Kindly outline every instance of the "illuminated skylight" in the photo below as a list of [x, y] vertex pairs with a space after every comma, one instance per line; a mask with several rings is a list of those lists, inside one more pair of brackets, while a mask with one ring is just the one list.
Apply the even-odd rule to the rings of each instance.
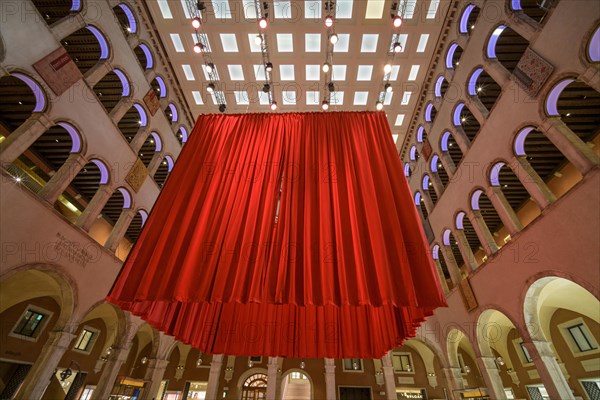
[[256, 44], [255, 39], [258, 34], [259, 33], [251, 33], [249, 34], [248, 35], [249, 43], [251, 52], [261, 52], [261, 46], [260, 44]]
[[191, 66], [187, 64], [181, 65], [187, 80], [190, 81], [194, 81], [195, 79]]
[[413, 93], [409, 91], [405, 91], [407, 92], [404, 92], [403, 97], [401, 103], [401, 105], [408, 105], [410, 101], [412, 94]]
[[336, 3], [336, 10], [335, 17], [338, 19], [348, 19], [352, 18], [353, 2], [353, 0], [338, 0]]
[[210, 43], [206, 34], [202, 33], [198, 35], [196, 35], [196, 33], [191, 34], [193, 44], [198, 42], [198, 36], [200, 36], [201, 42], [207, 47], [203, 50], [206, 52], [210, 52], [212, 51]]
[[408, 40], [408, 34], [394, 34], [393, 37], [392, 43], [390, 43], [390, 46], [389, 51], [391, 52], [393, 51], [393, 47], [396, 42], [400, 43], [401, 47], [401, 52], [404, 52], [406, 48], [407, 38]]
[[250, 20], [258, 18], [257, 17], [256, 12], [255, 1], [253, 0], [242, 0], [245, 18]]
[[400, 0], [399, 5], [399, 9], [405, 11], [400, 15], [402, 15], [404, 19], [409, 19], [413, 18], [415, 9], [416, 7], [417, 0]]
[[315, 34], [311, 34], [307, 33], [306, 35], [305, 33], [305, 51], [308, 52], [320, 52], [321, 50], [321, 34], [317, 33]]
[[291, 13], [292, 8], [289, 0], [275, 0], [273, 3], [274, 15], [276, 19], [286, 18], [288, 19], [292, 17], [292, 11]]
[[265, 81], [266, 79], [266, 72], [264, 66], [261, 64], [254, 64], [253, 68], [254, 68], [255, 75], [255, 79], [258, 81]]
[[320, 79], [320, 74], [321, 66], [318, 64], [309, 64], [307, 65], [306, 66], [306, 80], [309, 81], [319, 81]]
[[426, 19], [434, 19], [436, 16], [439, 6], [440, 0], [431, 0], [430, 3], [429, 8], [427, 12]]
[[292, 64], [283, 64], [285, 65], [280, 65], [280, 79], [283, 81], [291, 81], [295, 80], [294, 65]]
[[333, 51], [336, 52], [348, 52], [349, 46], [349, 42], [350, 34], [337, 34], [338, 38], [338, 42], [334, 45]]
[[394, 125], [397, 126], [402, 126], [402, 125], [404, 121], [405, 115], [403, 114], [398, 114]]
[[320, 0], [305, 0], [304, 4], [305, 14], [304, 13], [305, 18], [310, 19], [320, 19], [321, 17], [322, 4]]
[[212, 0], [212, 1], [214, 16], [217, 19], [229, 19], [232, 17], [230, 8], [228, 0]]
[[320, 103], [320, 96], [319, 91], [307, 91], [306, 94], [306, 104], [309, 105], [319, 105]]
[[277, 39], [278, 51], [281, 52], [293, 52], [293, 38], [292, 34], [288, 34], [278, 33], [277, 35]]
[[282, 91], [282, 96], [283, 104], [286, 105], [295, 105], [296, 103], [296, 92], [294, 91]]
[[395, 144], [396, 144], [399, 136], [398, 134], [392, 134], [392, 137]]
[[390, 105], [393, 97], [393, 92], [384, 92], [384, 105]]
[[368, 0], [367, 5], [365, 19], [381, 19], [383, 15], [385, 0]]
[[399, 65], [393, 65], [390, 74], [390, 80], [392, 81], [396, 81], [398, 78], [400, 67]]
[[219, 105], [219, 101], [217, 100], [217, 94], [219, 94], [219, 96], [218, 98], [223, 99], [223, 100], [226, 105], [226, 100], [223, 92], [219, 91], [220, 92], [215, 92], [211, 94], [211, 95], [213, 102], [214, 105]]
[[167, 0], [157, 0], [159, 8], [164, 19], [172, 19], [173, 17], [172, 13], [171, 11]]
[[269, 105], [270, 103], [269, 94], [262, 91], [259, 91], [258, 94], [259, 100], [259, 104], [262, 105]]
[[242, 65], [228, 65], [228, 68], [231, 80], [236, 81], [243, 81], [244, 77]]
[[342, 91], [333, 91], [335, 92], [331, 92], [330, 103], [336, 105], [343, 105], [344, 97], [344, 92]]
[[379, 35], [377, 34], [363, 34], [362, 39], [361, 48], [360, 52], [376, 52], [377, 48], [378, 41]]
[[[202, 67], [205, 77], [206, 80], [210, 80], [211, 79], [209, 74], [206, 68], [206, 65], [204, 64], [203, 63]], [[217, 68], [215, 66], [212, 73], [213, 78], [214, 76], [216, 80], [218, 80], [220, 79]]]
[[335, 81], [344, 81], [346, 78], [346, 72], [347, 66], [345, 65], [333, 65], [332, 70], [332, 80]]
[[413, 81], [417, 79], [418, 74], [420, 67], [419, 65], [412, 65], [409, 75], [408, 79], [409, 81]]
[[367, 105], [368, 97], [369, 92], [363, 91], [359, 91], [361, 92], [355, 92], [354, 100], [353, 104], [356, 106], [357, 105]]
[[245, 91], [234, 91], [235, 98], [236, 104], [241, 105], [247, 105], [249, 104], [249, 100], [248, 93]]
[[357, 81], [370, 81], [372, 76], [373, 66], [371, 65], [358, 65]]
[[422, 34], [420, 37], [419, 41], [416, 52], [425, 52], [425, 51], [429, 37], [429, 34]]
[[174, 46], [176, 52], [182, 53], [180, 52], [185, 52], [185, 49], [182, 42], [180, 35], [176, 33], [171, 33], [170, 36]]
[[199, 91], [192, 91], [192, 95], [194, 99], [196, 105], [202, 105], [204, 104], [203, 100]]
[[235, 34], [229, 34], [221, 33], [220, 36], [224, 52], [237, 52], [239, 51]]

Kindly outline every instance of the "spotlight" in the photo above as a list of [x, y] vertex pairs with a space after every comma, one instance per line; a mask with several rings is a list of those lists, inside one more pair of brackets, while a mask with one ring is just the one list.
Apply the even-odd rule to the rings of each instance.
[[268, 25], [267, 19], [263, 17], [264, 18], [260, 18], [259, 23], [259, 27], [262, 29], [266, 29]]
[[205, 46], [201, 43], [196, 43], [193, 48], [194, 52], [197, 53], [201, 53], [204, 47]]
[[330, 67], [329, 63], [325, 63], [322, 68], [323, 72], [327, 73], [330, 69]]
[[263, 40], [261, 35], [256, 35], [254, 40], [256, 45], [261, 45]]
[[337, 35], [337, 33], [336, 35], [335, 33], [330, 36], [330, 42], [335, 45], [338, 41], [339, 39]]
[[398, 53], [402, 51], [402, 47], [400, 43], [399, 42], [395, 42], [397, 43], [394, 43], [393, 48], [394, 53]]
[[201, 25], [201, 21], [200, 18], [196, 17], [194, 18], [193, 18], [191, 22], [194, 29], [199, 29]]
[[274, 111], [277, 109], [277, 102], [275, 101], [273, 101], [270, 106], [271, 110]]
[[327, 111], [329, 108], [329, 102], [327, 100], [323, 100], [322, 105], [322, 107], [323, 111]]
[[206, 66], [206, 70], [209, 74], [213, 72], [215, 68], [214, 64], [212, 63], [208, 63]]
[[384, 87], [386, 92], [389, 93], [393, 92], [392, 91], [392, 85], [390, 83], [386, 83]]
[[333, 82], [331, 82], [328, 84], [328, 88], [330, 92], [334, 92], [335, 91], [335, 87]]
[[213, 92], [214, 94], [215, 87], [216, 86], [212, 83], [209, 83], [207, 87], [207, 91], [212, 94]]
[[379, 111], [381, 111], [383, 108], [383, 103], [381, 101], [377, 101], [376, 105], [376, 109]]
[[389, 64], [386, 64], [384, 67], [384, 74], [385, 72], [387, 74], [391, 72], [392, 68], [393, 67]]
[[393, 17], [393, 26], [397, 28], [399, 28], [402, 24], [402, 18], [400, 16], [397, 16]]
[[328, 29], [329, 28], [333, 25], [333, 18], [331, 16], [327, 16], [325, 19], [325, 25]]
[[265, 65], [265, 68], [267, 72], [272, 72], [273, 68], [273, 64], [271, 62], [267, 62]]
[[226, 106], [224, 104], [220, 104], [219, 107], [219, 111], [222, 113], [224, 113], [226, 109]]
[[264, 84], [263, 89], [262, 88], [263, 92], [268, 93], [270, 90], [270, 85], [268, 84]]

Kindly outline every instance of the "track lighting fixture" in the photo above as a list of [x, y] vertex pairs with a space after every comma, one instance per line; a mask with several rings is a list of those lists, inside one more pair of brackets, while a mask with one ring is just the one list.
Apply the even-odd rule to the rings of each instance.
[[377, 101], [376, 105], [376, 109], [379, 111], [381, 111], [383, 108], [383, 103], [381, 101]]
[[327, 73], [328, 71], [329, 73], [330, 68], [330, 64], [328, 63], [324, 63], [322, 68], [323, 72]]
[[330, 37], [330, 42], [335, 45], [338, 41], [339, 40], [338, 35], [334, 33]]
[[262, 89], [264, 93], [268, 93], [270, 90], [270, 85], [268, 84], [264, 84], [263, 87], [263, 89]]
[[334, 92], [335, 90], [335, 86], [333, 82], [331, 82], [328, 84], [328, 88], [329, 92]]
[[206, 70], [208, 74], [209, 72], [209, 74], [213, 72], [215, 68], [214, 64], [212, 63], [207, 63], [206, 66]]
[[325, 19], [325, 25], [328, 29], [329, 28], [333, 25], [333, 19], [329, 14]]
[[198, 42], [198, 43], [195, 44], [193, 48], [193, 51], [198, 54], [199, 53], [201, 53], [204, 48], [204, 46], [203, 44]]
[[395, 28], [399, 28], [402, 24], [402, 18], [400, 16], [396, 15], [397, 16], [392, 16], [393, 21], [393, 25]]
[[393, 49], [394, 53], [400, 53], [402, 50], [402, 46], [399, 42], [395, 42], [393, 46]]
[[266, 29], [268, 25], [268, 22], [266, 18], [264, 17], [263, 17], [259, 19], [259, 27], [262, 29]]
[[213, 83], [209, 83], [207, 86], [207, 91], [212, 94], [213, 92], [214, 94], [215, 89], [215, 85]]
[[194, 18], [193, 18], [191, 22], [194, 29], [199, 29], [201, 25], [201, 21], [200, 18], [196, 17]]
[[220, 104], [219, 107], [219, 111], [222, 113], [224, 113], [226, 109], [226, 106], [224, 104]]
[[272, 72], [273, 68], [273, 64], [271, 62], [267, 62], [265, 65], [265, 70], [268, 72]]
[[389, 64], [386, 64], [384, 67], [384, 74], [385, 72], [387, 74], [391, 72], [392, 68], [393, 67]]
[[277, 109], [277, 102], [275, 101], [273, 101], [270, 106], [271, 110], [274, 111]]
[[323, 100], [322, 105], [322, 107], [323, 111], [327, 111], [329, 108], [329, 102], [327, 100]]
[[392, 85], [390, 83], [386, 83], [384, 87], [386, 92], [389, 93], [393, 92], [392, 91]]

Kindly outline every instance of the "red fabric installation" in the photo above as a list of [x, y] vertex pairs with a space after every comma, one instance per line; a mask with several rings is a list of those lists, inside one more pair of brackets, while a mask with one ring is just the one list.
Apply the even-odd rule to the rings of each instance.
[[216, 354], [280, 356], [285, 357], [379, 358], [413, 334], [423, 320], [445, 301], [384, 112], [342, 112], [338, 113], [211, 115], [200, 116], [141, 234], [107, 300], [141, 317], [158, 329], [205, 352]]

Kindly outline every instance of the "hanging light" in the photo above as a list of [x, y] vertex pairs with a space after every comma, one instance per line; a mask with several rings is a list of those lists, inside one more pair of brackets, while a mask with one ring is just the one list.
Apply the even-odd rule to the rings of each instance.
[[195, 366], [200, 367], [201, 364], [202, 366], [203, 361], [201, 357], [201, 356], [197, 359], [196, 364], [197, 365]]
[[219, 106], [219, 110], [221, 113], [225, 112], [226, 108], [227, 107], [223, 104], [220, 104]]
[[300, 364], [300, 368], [302, 369], [306, 368], [304, 367], [306, 366], [304, 361], [301, 361]]
[[213, 92], [214, 94], [215, 87], [216, 86], [212, 83], [211, 83], [207, 85], [207, 91], [212, 94]]
[[268, 25], [267, 19], [263, 17], [264, 18], [260, 18], [259, 23], [259, 27], [262, 29], [266, 29]]
[[334, 92], [335, 90], [335, 86], [333, 82], [331, 82], [328, 84], [328, 88], [330, 92]]
[[199, 42], [194, 45], [193, 49], [195, 53], [201, 53], [204, 47], [205, 46], [201, 43]]
[[468, 374], [469, 372], [470, 374], [471, 369], [468, 365], [463, 368], [464, 372]]
[[392, 85], [390, 83], [386, 83], [384, 87], [386, 92], [389, 93], [393, 92], [392, 91]]
[[399, 28], [402, 24], [402, 18], [400, 16], [396, 15], [397, 16], [393, 17], [393, 25], [395, 28]]
[[248, 361], [248, 367], [251, 368], [253, 367], [253, 362], [250, 358]]
[[259, 34], [260, 35], [256, 35], [254, 41], [256, 45], [261, 45], [263, 40], [261, 35]]
[[392, 68], [393, 67], [389, 64], [386, 64], [384, 67], [384, 72], [387, 74], [391, 72]]
[[270, 85], [266, 83], [266, 84], [263, 85], [263, 89], [262, 89], [264, 93], [268, 93], [270, 90]]
[[330, 68], [330, 64], [328, 63], [324, 63], [322, 68], [323, 72], [327, 73], [328, 71], [329, 73]]
[[267, 62], [265, 65], [265, 68], [267, 72], [272, 72], [273, 68], [273, 64], [271, 62]]
[[194, 18], [193, 18], [191, 22], [194, 29], [199, 29], [201, 25], [201, 21], [200, 18], [196, 17]]
[[393, 46], [393, 49], [394, 53], [400, 53], [402, 50], [402, 46], [399, 42], [395, 42]]
[[331, 16], [327, 16], [325, 19], [325, 25], [328, 29], [329, 28], [333, 25], [333, 18]]
[[[323, 111], [327, 111], [329, 108], [329, 102], [327, 100], [323, 100], [322, 105], [322, 107]], [[302, 366], [302, 363], [301, 364]]]
[[354, 370], [358, 370], [359, 368], [359, 366], [357, 362], [355, 360], [352, 365]]
[[274, 111], [277, 109], [277, 102], [275, 101], [273, 101], [270, 106], [271, 110]]
[[339, 40], [338, 35], [334, 33], [330, 37], [330, 42], [335, 45], [338, 41]]
[[498, 364], [498, 365], [503, 366], [505, 363], [502, 357], [500, 355], [499, 358], [498, 356], [496, 360]]
[[377, 101], [376, 105], [376, 109], [379, 111], [381, 111], [383, 108], [383, 103], [381, 101]]
[[206, 70], [209, 74], [213, 72], [215, 68], [214, 64], [212, 63], [208, 63], [206, 66]]

